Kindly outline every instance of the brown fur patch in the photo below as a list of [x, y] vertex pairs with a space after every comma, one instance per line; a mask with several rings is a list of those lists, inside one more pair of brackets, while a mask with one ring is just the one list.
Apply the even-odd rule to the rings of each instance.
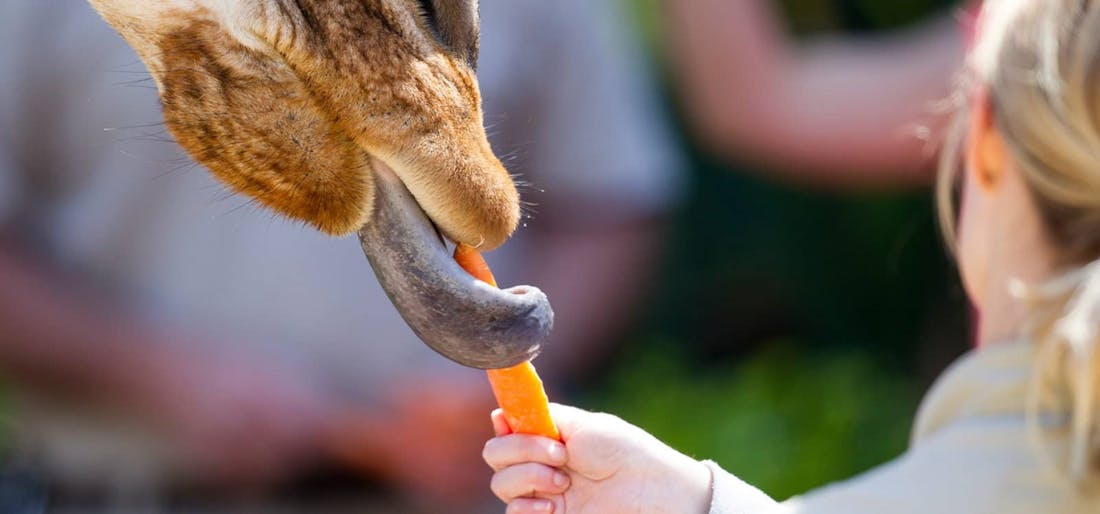
[[355, 230], [369, 219], [374, 191], [366, 154], [335, 126], [331, 117], [317, 106], [310, 93], [288, 68], [233, 41], [211, 21], [198, 20], [160, 39], [164, 71], [160, 79], [163, 89], [162, 100], [166, 123], [180, 145], [236, 192], [242, 193], [291, 218], [305, 221], [328, 234], [344, 234]]

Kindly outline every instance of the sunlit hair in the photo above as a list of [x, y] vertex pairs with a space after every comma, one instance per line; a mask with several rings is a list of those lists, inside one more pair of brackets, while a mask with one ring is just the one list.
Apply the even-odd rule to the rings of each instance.
[[[1038, 207], [1047, 235], [1069, 265], [1064, 275], [1034, 288], [1013, 284], [1013, 292], [1033, 306], [1027, 328], [1036, 340], [1038, 356], [1034, 382], [1028, 403], [1032, 434], [1037, 443], [1052, 434], [1040, 423], [1047, 398], [1069, 397], [1069, 455], [1042, 452], [1045, 463], [1081, 488], [1096, 489], [1100, 473], [1100, 277], [1100, 153], [1100, 3], [1083, 0], [986, 0], [979, 21], [979, 34], [961, 81], [960, 96], [971, 99], [978, 90], [987, 94], [995, 124]], [[940, 219], [949, 243], [955, 240], [954, 194], [967, 124], [965, 107], [956, 119], [942, 153], [938, 192]]]

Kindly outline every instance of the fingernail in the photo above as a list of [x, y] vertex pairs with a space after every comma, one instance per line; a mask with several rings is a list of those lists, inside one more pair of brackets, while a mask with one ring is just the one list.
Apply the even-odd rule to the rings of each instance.
[[541, 500], [536, 502], [534, 506], [537, 511], [542, 512], [549, 512], [553, 509], [553, 505], [551, 501], [547, 500]]
[[549, 457], [553, 462], [560, 463], [564, 463], [566, 459], [566, 451], [563, 445], [559, 443], [552, 443], [548, 449], [548, 453]]
[[556, 486], [560, 488], [565, 488], [569, 483], [569, 477], [565, 474], [561, 472], [555, 472], [554, 474], [553, 481]]

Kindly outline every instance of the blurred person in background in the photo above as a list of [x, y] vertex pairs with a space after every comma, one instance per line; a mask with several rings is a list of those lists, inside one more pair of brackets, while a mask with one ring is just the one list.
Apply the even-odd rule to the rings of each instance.
[[[943, 127], [943, 109], [935, 106], [947, 100], [953, 75], [962, 62], [969, 15], [942, 17], [896, 33], [866, 37], [837, 36], [800, 44], [789, 38], [773, 0], [699, 0], [665, 2], [668, 56], [688, 120], [700, 142], [722, 159], [757, 161], [782, 179], [795, 183], [833, 187], [904, 186], [930, 184], [936, 148], [928, 139]], [[972, 11], [979, 2], [969, 2]]]
[[[880, 11], [905, 11], [923, 3], [926, 19], [901, 28], [882, 29], [870, 34], [835, 33], [796, 40], [788, 31], [777, 0], [700, 0], [688, 2], [661, 2], [666, 58], [686, 123], [702, 150], [740, 170], [790, 187], [791, 194], [809, 193], [813, 198], [876, 198], [931, 186], [939, 144], [953, 100], [951, 89], [972, 33], [979, 1], [946, 2], [934, 0], [882, 6]], [[928, 385], [940, 370], [967, 348], [954, 337], [942, 335], [943, 327], [975, 325], [942, 306], [947, 301], [966, 301], [958, 291], [925, 301], [932, 321], [914, 322], [923, 326], [914, 352], [920, 356], [921, 381]], [[934, 253], [920, 256], [919, 227], [935, 225], [926, 206], [915, 203], [908, 214], [879, 220], [889, 225], [890, 255], [866, 262], [865, 271], [882, 262], [895, 262], [902, 247], [911, 258], [939, 259], [938, 245], [933, 237], [922, 239], [935, 246]], [[850, 321], [877, 311], [874, 306], [886, 302], [867, 289], [865, 302], [847, 302]], [[866, 12], [873, 1], [837, 0], [815, 3], [836, 12], [845, 7]], [[830, 221], [842, 224], [836, 234], [849, 237], [860, 232], [861, 222], [841, 216]], [[890, 264], [883, 264], [874, 280], [901, 286]], [[840, 320], [832, 324], [811, 322], [853, 341], [852, 332]], [[766, 226], [767, 218], [737, 218], [743, 226]], [[870, 344], [893, 324], [880, 318], [879, 333], [862, 341]], [[803, 301], [815, 286], [810, 284], [788, 303]], [[765, 326], [739, 329], [750, 333], [775, 329]], [[811, 228], [801, 226], [802, 231], [828, 229], [828, 221]], [[731, 346], [728, 342], [715, 338], [705, 344]], [[840, 282], [857, 278], [858, 273], [836, 279]], [[814, 241], [802, 239], [789, 245], [805, 245]], [[819, 302], [845, 305], [823, 298]], [[831, 207], [843, 210], [845, 202]], [[780, 205], [771, 214], [784, 212]]]
[[[446, 361], [418, 341], [388, 302], [354, 240], [334, 240], [271, 216], [240, 199], [229, 200], [208, 174], [191, 166], [162, 132], [153, 85], [126, 44], [84, 3], [7, 0], [0, 10], [0, 200], [0, 366], [17, 387], [17, 447], [59, 484], [106, 488], [123, 501], [152, 501], [177, 480], [219, 486], [269, 484], [331, 457], [342, 459], [415, 496], [447, 501], [451, 512], [480, 500], [484, 476], [476, 465], [484, 435], [482, 422], [492, 400], [482, 374]], [[543, 285], [558, 312], [553, 344], [539, 363], [551, 385], [564, 385], [586, 371], [629, 320], [631, 308], [643, 294], [664, 219], [679, 197], [681, 162], [652, 106], [656, 102], [635, 44], [611, 2], [483, 0], [479, 76], [494, 148], [527, 186], [523, 193], [532, 214], [511, 243], [489, 257], [503, 283], [523, 282]]]

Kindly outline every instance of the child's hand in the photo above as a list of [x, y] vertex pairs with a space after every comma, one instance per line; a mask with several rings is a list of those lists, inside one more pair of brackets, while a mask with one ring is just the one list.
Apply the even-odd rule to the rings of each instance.
[[491, 485], [493, 492], [508, 505], [507, 514], [612, 514], [620, 512], [645, 513], [705, 514], [709, 508], [711, 473], [703, 464], [674, 450], [647, 433], [614, 416], [594, 413], [559, 405], [552, 405], [551, 410], [565, 444], [542, 437], [513, 434], [499, 409], [492, 416], [496, 437], [486, 444], [483, 457], [495, 472]]

